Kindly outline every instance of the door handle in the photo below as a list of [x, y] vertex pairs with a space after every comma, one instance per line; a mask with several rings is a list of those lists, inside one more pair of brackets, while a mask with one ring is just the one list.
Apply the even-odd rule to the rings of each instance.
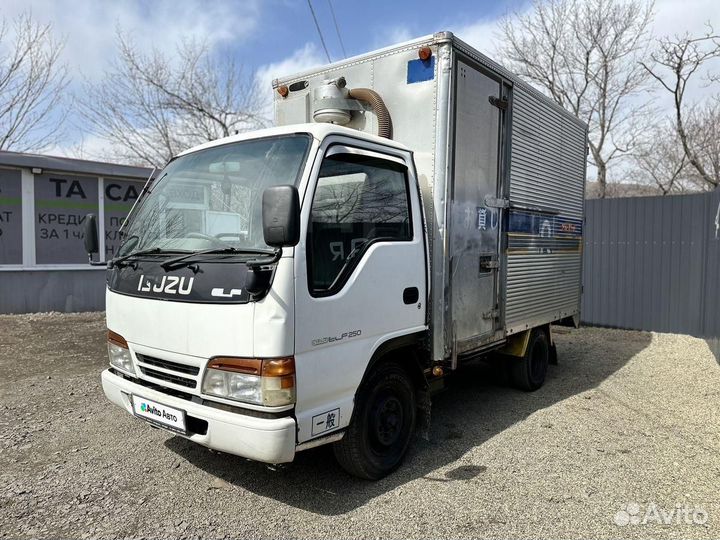
[[480, 273], [484, 273], [489, 272], [494, 269], [499, 269], [499, 262], [494, 256], [490, 255], [481, 255], [479, 258], [479, 269]]
[[404, 289], [403, 294], [403, 302], [408, 305], [416, 303], [419, 299], [419, 291], [417, 287], [409, 287]]

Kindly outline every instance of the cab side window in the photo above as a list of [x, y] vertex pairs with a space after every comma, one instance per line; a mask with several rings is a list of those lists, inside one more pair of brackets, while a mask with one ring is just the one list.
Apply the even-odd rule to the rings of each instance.
[[407, 241], [412, 240], [406, 168], [401, 164], [376, 158], [353, 154], [335, 154], [325, 158], [321, 168], [312, 206], [308, 237], [309, 253], [309, 285], [312, 292], [319, 294], [330, 294], [342, 286], [370, 243], [381, 240], [390, 241]]

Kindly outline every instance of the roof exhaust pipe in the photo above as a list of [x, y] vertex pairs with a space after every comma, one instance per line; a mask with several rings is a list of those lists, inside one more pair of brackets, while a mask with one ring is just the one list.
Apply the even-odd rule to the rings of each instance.
[[315, 122], [331, 123], [341, 125], [349, 123], [351, 119], [351, 111], [356, 110], [365, 111], [368, 107], [376, 113], [378, 121], [378, 136], [392, 139], [392, 123], [390, 114], [381, 96], [373, 90], [366, 88], [346, 89], [346, 81], [344, 77], [331, 80], [326, 80], [322, 86], [318, 87], [313, 91], [314, 105], [313, 118]]

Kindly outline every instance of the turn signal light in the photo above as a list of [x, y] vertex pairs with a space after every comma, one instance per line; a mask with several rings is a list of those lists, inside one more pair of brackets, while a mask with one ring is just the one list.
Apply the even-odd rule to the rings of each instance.
[[262, 365], [262, 360], [260, 359], [228, 357], [214, 357], [208, 364], [207, 368], [257, 375], [261, 375]]
[[289, 89], [286, 85], [282, 85], [277, 88], [277, 92], [278, 92], [280, 96], [284, 98], [287, 97], [289, 93]]
[[294, 357], [264, 359], [231, 357], [214, 357], [208, 364], [207, 368], [258, 375], [266, 377], [279, 377], [289, 375], [293, 375], [295, 371]]
[[295, 366], [294, 357], [286, 357], [288, 358], [270, 359], [266, 359], [262, 361], [262, 376], [269, 377], [277, 377], [295, 374]]
[[108, 329], [107, 338], [108, 342], [112, 343], [119, 346], [127, 349], [128, 347], [127, 341], [120, 335]]

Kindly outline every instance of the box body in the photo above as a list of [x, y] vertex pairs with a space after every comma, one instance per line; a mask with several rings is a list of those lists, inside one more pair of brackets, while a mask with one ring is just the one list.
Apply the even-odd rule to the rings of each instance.
[[[536, 326], [580, 315], [583, 217], [587, 143], [586, 125], [496, 63], [445, 31], [314, 70], [274, 81], [274, 87], [288, 86], [291, 92], [284, 98], [275, 92], [275, 118], [278, 125], [312, 122], [318, 104], [312, 92], [327, 80], [343, 76], [349, 88], [371, 88], [382, 97], [392, 117], [393, 138], [413, 151], [425, 211], [431, 280], [428, 313], [432, 360], [442, 361], [495, 346], [511, 335]], [[374, 135], [377, 131], [377, 118], [371, 109], [355, 110], [347, 126]], [[418, 50], [428, 46], [433, 53], [429, 60], [420, 60]]]

